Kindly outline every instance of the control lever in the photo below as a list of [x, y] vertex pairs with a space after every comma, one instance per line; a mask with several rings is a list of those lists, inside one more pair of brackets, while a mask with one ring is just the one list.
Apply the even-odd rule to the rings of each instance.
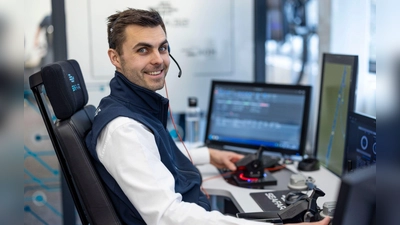
[[[305, 213], [304, 222], [318, 221], [322, 218], [319, 218], [319, 215], [317, 202], [316, 202], [318, 197], [322, 197], [325, 196], [325, 193], [321, 190], [320, 189], [315, 187], [313, 190], [313, 192], [309, 199], [310, 199], [308, 207], [308, 211]], [[315, 217], [318, 217], [316, 221], [315, 218]]]
[[244, 171], [244, 176], [251, 178], [260, 178], [264, 177], [264, 166], [262, 160], [263, 153], [266, 149], [267, 150], [264, 146], [260, 146], [260, 147], [256, 153], [247, 155], [236, 163], [236, 165], [238, 168], [238, 170]]
[[318, 211], [319, 209], [317, 205], [317, 198], [326, 195], [323, 191], [316, 187], [314, 187], [311, 196], [304, 199], [296, 202], [290, 205], [284, 209], [279, 211], [256, 212], [250, 213], [238, 213], [235, 215], [239, 218], [242, 218], [254, 220], [273, 222], [277, 222], [280, 220], [282, 224], [290, 223], [309, 222], [320, 221], [322, 218]]
[[265, 170], [265, 167], [263, 159], [263, 151], [267, 150], [264, 146], [260, 146], [260, 147], [256, 153], [247, 155], [236, 163], [237, 169], [232, 176], [233, 180], [237, 183], [237, 185], [242, 187], [261, 188], [268, 185], [276, 185], [278, 181], [274, 177], [270, 172]]
[[281, 219], [284, 224], [286, 223], [309, 222], [317, 221], [321, 220], [321, 218], [318, 212], [317, 198], [326, 195], [323, 191], [316, 187], [314, 187], [313, 192], [310, 197], [303, 200], [297, 202], [278, 212], [278, 215]]

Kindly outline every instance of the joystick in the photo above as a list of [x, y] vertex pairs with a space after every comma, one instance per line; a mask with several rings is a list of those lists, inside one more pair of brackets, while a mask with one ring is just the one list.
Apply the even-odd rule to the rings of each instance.
[[265, 170], [265, 167], [262, 160], [262, 153], [267, 149], [263, 146], [261, 146], [258, 151], [254, 154], [250, 154], [246, 156], [237, 162], [236, 161], [237, 171], [233, 174], [233, 178], [239, 186], [246, 187], [262, 187], [268, 185], [276, 185], [277, 181], [270, 172]]
[[239, 218], [243, 218], [256, 220], [269, 222], [274, 223], [281, 223], [285, 224], [288, 223], [311, 222], [319, 221], [324, 218], [321, 214], [320, 209], [316, 203], [318, 198], [324, 196], [325, 194], [323, 191], [316, 187], [314, 187], [312, 193], [310, 197], [302, 197], [297, 201], [291, 204], [287, 207], [279, 211], [266, 211], [262, 212], [242, 213], [238, 213], [235, 215]]

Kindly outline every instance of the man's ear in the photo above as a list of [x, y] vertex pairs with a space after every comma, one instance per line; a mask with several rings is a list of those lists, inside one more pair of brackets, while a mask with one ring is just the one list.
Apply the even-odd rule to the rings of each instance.
[[117, 69], [120, 69], [121, 68], [120, 57], [116, 50], [111, 48], [109, 49], [108, 50], [108, 55], [111, 62]]

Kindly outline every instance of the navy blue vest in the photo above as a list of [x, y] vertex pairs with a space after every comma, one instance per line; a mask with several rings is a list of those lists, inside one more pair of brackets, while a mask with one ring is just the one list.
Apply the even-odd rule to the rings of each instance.
[[102, 99], [97, 110], [97, 114], [94, 119], [92, 129], [86, 138], [86, 144], [95, 161], [96, 168], [105, 184], [114, 206], [122, 221], [127, 224], [145, 224], [135, 207], [131, 203], [113, 178], [106, 170], [97, 157], [96, 146], [97, 139], [102, 130], [110, 121], [119, 116], [125, 116], [136, 120], [148, 127], [153, 134], [163, 163], [175, 178], [175, 191], [181, 194], [185, 202], [195, 203], [209, 211], [210, 205], [206, 197], [200, 190], [201, 181], [201, 177], [196, 167], [190, 161], [178, 148], [166, 128], [169, 100], [154, 92], [136, 85], [131, 82], [120, 73], [116, 71], [115, 76], [110, 83], [111, 92], [110, 95]]

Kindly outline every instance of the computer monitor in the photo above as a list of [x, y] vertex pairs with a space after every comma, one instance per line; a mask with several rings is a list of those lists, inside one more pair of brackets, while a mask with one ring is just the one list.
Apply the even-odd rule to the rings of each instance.
[[304, 152], [308, 124], [310, 97], [311, 87], [298, 85], [284, 85], [260, 83], [219, 81], [212, 81], [207, 120], [205, 139], [205, 144], [210, 147], [221, 149], [237, 151], [243, 153], [254, 153], [263, 145], [268, 151], [281, 153], [281, 155], [295, 155], [302, 156]]
[[343, 164], [343, 174], [347, 173], [351, 171], [371, 165], [376, 163], [376, 119], [360, 113], [354, 112], [348, 112], [348, 118], [346, 140], [344, 157]]
[[343, 176], [332, 222], [333, 225], [344, 225], [348, 224], [367, 225], [372, 225], [376, 224], [376, 164], [366, 167], [360, 168]]
[[357, 74], [358, 56], [352, 55], [341, 55], [324, 53], [322, 63], [320, 93], [318, 118], [316, 134], [316, 140], [314, 152], [319, 160], [321, 164], [340, 177], [342, 173], [347, 120], [348, 111], [354, 111], [354, 104], [356, 85]]

